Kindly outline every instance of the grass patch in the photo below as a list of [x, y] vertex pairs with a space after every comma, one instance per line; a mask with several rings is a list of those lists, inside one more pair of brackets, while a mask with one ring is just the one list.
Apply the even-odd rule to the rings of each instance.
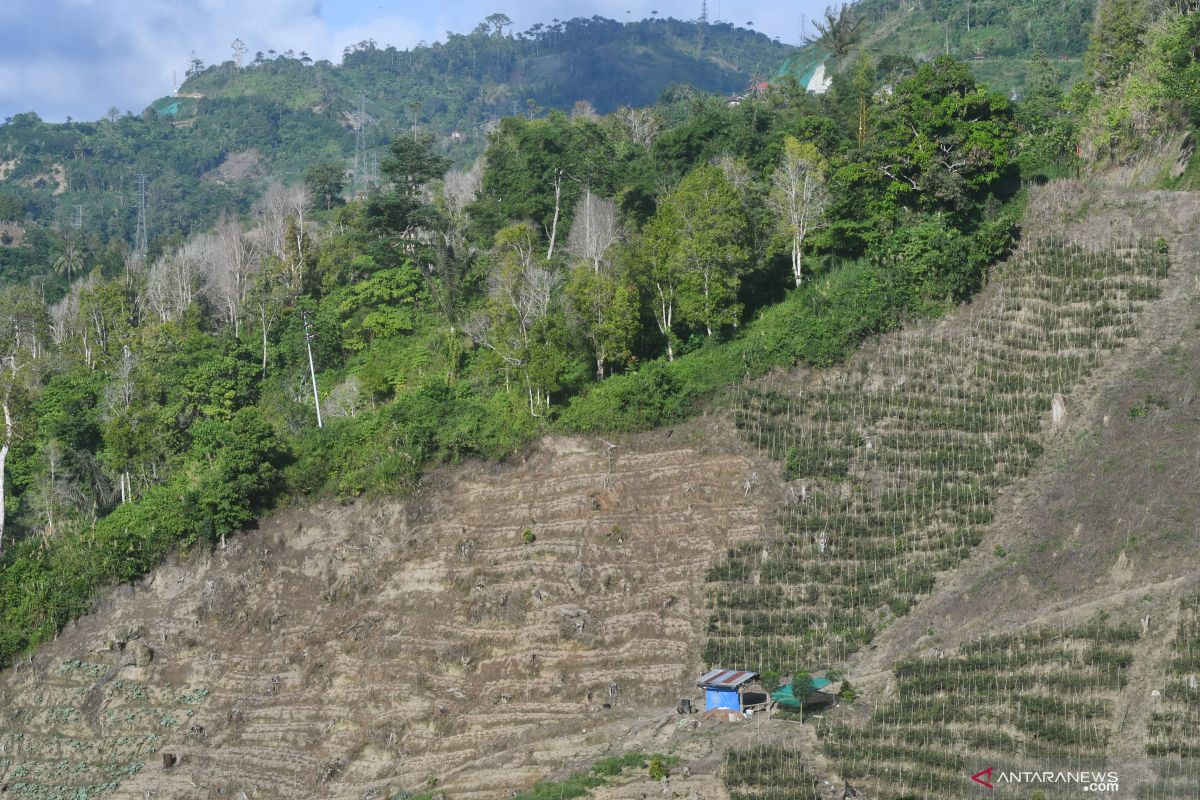
[[515, 800], [568, 800], [584, 796], [593, 788], [607, 784], [611, 779], [632, 774], [639, 770], [645, 769], [650, 778], [657, 779], [669, 773], [669, 768], [678, 762], [678, 757], [631, 752], [618, 756], [609, 756], [598, 761], [588, 772], [573, 774], [562, 781], [539, 783], [527, 791], [515, 796]]

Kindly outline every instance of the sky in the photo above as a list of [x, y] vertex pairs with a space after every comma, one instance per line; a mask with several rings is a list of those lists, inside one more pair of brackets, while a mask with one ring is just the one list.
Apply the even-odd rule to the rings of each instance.
[[[597, 15], [620, 20], [638, 20], [657, 10], [659, 15], [692, 20], [700, 15], [701, 0], [578, 0], [574, 2], [481, 0], [391, 2], [384, 0], [35, 0], [0, 0], [0, 120], [30, 110], [51, 121], [98, 119], [111, 107], [138, 113], [153, 100], [174, 92], [173, 80], [182, 80], [193, 50], [206, 64], [231, 59], [230, 42], [239, 37], [254, 51], [304, 51], [314, 58], [339, 62], [344, 46], [372, 37], [380, 46], [411, 47], [419, 42], [443, 40], [447, 31], [467, 33], [492, 12], [506, 13], [522, 31], [539, 22]], [[743, 25], [752, 21], [754, 29], [791, 44], [801, 40], [802, 14], [811, 20], [830, 0], [709, 0], [708, 18]]]

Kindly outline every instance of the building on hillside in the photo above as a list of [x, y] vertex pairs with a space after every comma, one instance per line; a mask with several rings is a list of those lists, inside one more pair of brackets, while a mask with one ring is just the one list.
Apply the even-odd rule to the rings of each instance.
[[716, 668], [699, 677], [696, 685], [705, 691], [705, 710], [726, 709], [742, 712], [745, 708], [744, 693], [748, 684], [758, 677], [758, 673], [750, 671], [730, 670]]

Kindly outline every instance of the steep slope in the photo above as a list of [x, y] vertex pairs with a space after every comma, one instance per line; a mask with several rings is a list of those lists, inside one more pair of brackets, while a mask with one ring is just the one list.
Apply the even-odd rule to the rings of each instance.
[[[719, 772], [733, 797], [841, 797], [846, 779], [871, 798], [970, 796], [969, 774], [985, 767], [1017, 768], [1050, 759], [1120, 768], [1122, 791], [1158, 800], [1193, 797], [1197, 782], [1180, 757], [1197, 753], [1195, 549], [1196, 360], [1200, 347], [1195, 315], [1200, 198], [1189, 194], [1140, 193], [1060, 183], [1033, 192], [1025, 244], [976, 302], [937, 322], [880, 338], [840, 369], [784, 371], [745, 388], [731, 408], [670, 431], [620, 440], [548, 439], [518, 463], [444, 468], [407, 499], [282, 512], [221, 550], [162, 568], [138, 586], [122, 589], [32, 659], [0, 676], [0, 783], [31, 797], [378, 797], [431, 786], [451, 797], [491, 797], [584, 767], [605, 753], [670, 748], [683, 759], [674, 790], [721, 798]], [[860, 701], [827, 712], [819, 727], [772, 720], [697, 732], [670, 712], [697, 670], [715, 661], [777, 672], [834, 667], [847, 670]]]
[[[1051, 237], [1025, 245], [972, 307], [936, 325], [886, 338], [840, 370], [779, 375], [741, 400], [741, 426], [764, 450], [785, 457], [795, 482], [783, 539], [738, 551], [711, 574], [718, 582], [710, 654], [734, 650], [773, 667], [843, 665], [866, 703], [838, 710], [821, 734], [829, 769], [874, 797], [967, 797], [975, 789], [968, 777], [981, 768], [1109, 767], [1121, 772], [1122, 797], [1194, 797], [1195, 773], [1178, 759], [1195, 748], [1194, 622], [1196, 507], [1195, 448], [1200, 436], [1195, 410], [1196, 292], [1200, 199], [1194, 195], [1093, 188], [1062, 182], [1034, 192], [1025, 228]], [[810, 778], [789, 751], [758, 747], [747, 756], [783, 766], [733, 776], [746, 787], [787, 786], [805, 798]], [[1171, 255], [1169, 273], [1152, 264], [1163, 244]], [[1059, 797], [1079, 792], [1053, 787]]]
[[[390, 797], [392, 791], [435, 784], [456, 797], [497, 797], [568, 764], [585, 764], [608, 751], [617, 737], [628, 747], [643, 726], [658, 727], [701, 666], [704, 569], [728, 543], [760, 537], [773, 523], [770, 483], [750, 457], [721, 453], [721, 435], [695, 427], [616, 444], [571, 438], [546, 440], [520, 464], [461, 468], [432, 475], [409, 500], [284, 512], [223, 550], [160, 569], [140, 585], [123, 590], [28, 663], [0, 678], [0, 781], [23, 796], [57, 797], [84, 787], [97, 797], [117, 778], [126, 778], [115, 797], [203, 797]], [[159, 752], [177, 755], [180, 764], [164, 771]]]

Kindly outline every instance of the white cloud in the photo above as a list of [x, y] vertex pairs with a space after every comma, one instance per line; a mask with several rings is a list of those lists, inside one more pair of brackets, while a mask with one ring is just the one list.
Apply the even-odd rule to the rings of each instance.
[[6, 19], [0, 31], [0, 117], [32, 109], [47, 119], [60, 120], [69, 115], [82, 119], [99, 118], [110, 105], [137, 112], [154, 99], [172, 93], [172, 78], [182, 82], [191, 51], [208, 63], [232, 58], [230, 44], [239, 37], [248, 45], [250, 55], [259, 50], [308, 52], [314, 59], [340, 60], [344, 44], [370, 37], [408, 46], [420, 39], [420, 26], [395, 15], [333, 31], [319, 15], [319, 6], [311, 0], [258, 0], [249, 4], [239, 0], [48, 0], [6, 0]]

